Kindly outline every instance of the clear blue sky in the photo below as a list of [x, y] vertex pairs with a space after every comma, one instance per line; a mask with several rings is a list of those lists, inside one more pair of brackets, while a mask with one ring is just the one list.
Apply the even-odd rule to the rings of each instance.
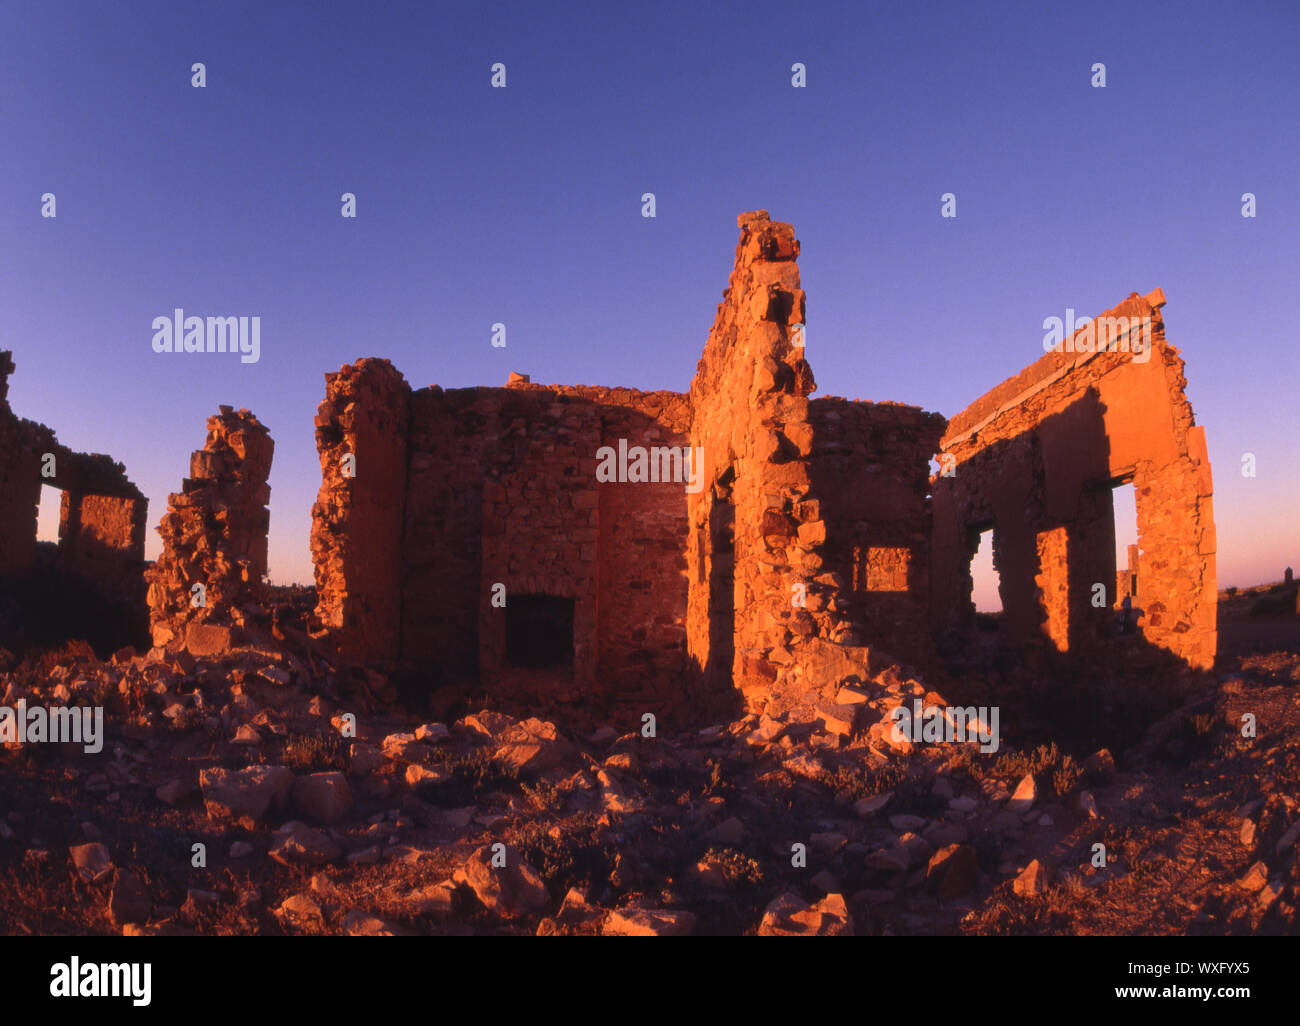
[[[1041, 354], [1044, 317], [1099, 313], [1133, 292], [1165, 289], [1167, 337], [1184, 352], [1191, 398], [1215, 462], [1220, 584], [1251, 584], [1300, 563], [1297, 321], [1300, 223], [1300, 3], [1272, 3], [504, 4], [0, 3], [0, 346], [14, 353], [13, 408], [56, 429], [65, 445], [114, 454], [150, 498], [149, 555], [159, 550], [155, 527], [219, 403], [252, 408], [277, 440], [272, 480], [271, 577], [310, 581], [309, 512], [320, 480], [311, 424], [326, 372], [363, 355], [389, 356], [414, 386], [500, 384], [516, 369], [538, 381], [687, 389], [730, 269], [739, 211], [762, 207], [797, 227], [808, 306], [808, 350], [822, 393], [910, 402], [951, 415]], [[154, 354], [151, 321], [179, 306], [194, 314], [261, 316], [262, 360]], [[341, 193], [357, 194], [358, 218], [340, 217]], [[942, 193], [956, 193], [958, 218], [940, 218]], [[807, 64], [807, 89], [791, 88], [792, 62]], [[641, 193], [657, 194], [657, 218], [641, 218]], [[490, 347], [490, 326], [507, 323], [507, 348]], [[490, 88], [490, 66], [506, 63], [507, 88]], [[190, 87], [192, 62], [206, 63], [207, 88]], [[39, 216], [43, 193], [57, 195], [57, 219]], [[1090, 87], [1093, 63], [1106, 63], [1107, 88]], [[1241, 217], [1242, 193], [1257, 195], [1258, 217]], [[1258, 477], [1241, 477], [1243, 453], [1256, 454]]]

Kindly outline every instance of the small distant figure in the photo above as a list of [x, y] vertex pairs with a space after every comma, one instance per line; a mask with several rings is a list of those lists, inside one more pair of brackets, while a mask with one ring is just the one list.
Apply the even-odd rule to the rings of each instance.
[[1132, 598], [1130, 594], [1126, 594], [1123, 599], [1121, 605], [1121, 609], [1117, 617], [1119, 631], [1124, 634], [1131, 633], [1135, 625], [1135, 619], [1132, 604]]

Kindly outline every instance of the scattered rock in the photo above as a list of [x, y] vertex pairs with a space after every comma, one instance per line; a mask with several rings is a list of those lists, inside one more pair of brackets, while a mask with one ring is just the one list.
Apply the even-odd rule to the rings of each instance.
[[926, 883], [936, 891], [940, 901], [949, 900], [967, 892], [975, 886], [978, 876], [978, 862], [975, 850], [970, 844], [951, 844], [936, 851], [929, 861], [926, 871]]
[[1281, 854], [1291, 848], [1300, 838], [1300, 819], [1299, 819], [1287, 829], [1279, 839], [1275, 847], [1275, 854]]
[[543, 880], [534, 868], [524, 861], [518, 850], [509, 845], [504, 847], [504, 866], [493, 866], [494, 853], [491, 845], [485, 845], [475, 851], [466, 862], [463, 871], [466, 883], [471, 887], [479, 901], [489, 910], [504, 917], [511, 917], [540, 909], [550, 902], [550, 898]]
[[400, 899], [406, 912], [414, 916], [426, 916], [436, 918], [445, 918], [452, 913], [455, 888], [449, 881], [439, 883], [412, 890]]
[[262, 819], [268, 811], [284, 809], [295, 780], [292, 771], [282, 766], [257, 765], [238, 770], [229, 770], [218, 767], [204, 768], [200, 773], [200, 785], [208, 815], [215, 819]]
[[273, 913], [283, 928], [287, 931], [306, 933], [318, 933], [324, 930], [324, 916], [320, 907], [312, 897], [303, 893], [288, 897]]
[[758, 936], [854, 936], [853, 923], [842, 895], [838, 894], [829, 894], [815, 905], [810, 906], [795, 894], [786, 892], [775, 899], [766, 907], [758, 932]]
[[1257, 861], [1248, 870], [1244, 877], [1239, 880], [1239, 886], [1248, 892], [1257, 892], [1264, 888], [1268, 881], [1268, 867], [1263, 861]]
[[856, 801], [853, 806], [855, 814], [864, 819], [870, 819], [885, 809], [895, 795], [891, 790], [874, 796]]
[[1013, 883], [1014, 893], [1023, 897], [1035, 897], [1044, 894], [1047, 890], [1053, 875], [1051, 865], [1034, 858], [1017, 877]]
[[358, 910], [351, 910], [345, 916], [342, 923], [342, 931], [349, 936], [409, 936], [412, 932], [380, 916]]
[[495, 759], [502, 764], [524, 775], [533, 775], [558, 765], [574, 752], [573, 748], [560, 734], [553, 723], [535, 718], [530, 718], [500, 732], [496, 738], [499, 744], [494, 754]]
[[273, 860], [287, 866], [304, 865], [321, 865], [331, 861], [341, 855], [341, 848], [328, 835], [294, 820], [282, 827], [279, 837], [268, 853]]
[[119, 868], [114, 871], [112, 887], [109, 900], [110, 919], [115, 927], [120, 928], [129, 923], [146, 923], [153, 911], [153, 903], [150, 894], [138, 874], [130, 870]]
[[1007, 810], [1018, 813], [1027, 812], [1032, 806], [1037, 797], [1037, 785], [1032, 775], [1026, 774], [1019, 783], [1006, 806]]
[[602, 930], [604, 936], [687, 936], [694, 930], [695, 916], [686, 911], [655, 910], [636, 908], [626, 908], [611, 911], [605, 920]]
[[107, 848], [103, 843], [95, 842], [69, 848], [73, 864], [80, 879], [87, 883], [97, 883], [107, 878], [114, 868]]
[[404, 778], [409, 787], [416, 788], [421, 786], [441, 784], [450, 779], [450, 775], [447, 771], [412, 763], [406, 767]]
[[406, 760], [419, 756], [419, 751], [417, 739], [413, 733], [400, 732], [386, 736], [382, 743], [382, 754], [389, 759]]
[[450, 736], [450, 731], [444, 723], [425, 723], [416, 729], [415, 734], [416, 739], [427, 744], [436, 744], [448, 740]]
[[457, 723], [471, 734], [475, 734], [483, 738], [490, 740], [503, 733], [519, 721], [505, 714], [485, 709], [476, 714], [465, 717]]
[[318, 823], [331, 824], [342, 821], [352, 809], [353, 799], [351, 789], [344, 774], [339, 771], [315, 773], [298, 778], [293, 786], [292, 795], [294, 805], [300, 813], [308, 819]]
[[384, 755], [375, 746], [353, 741], [349, 757], [349, 773], [354, 776], [364, 777], [370, 775], [386, 761]]

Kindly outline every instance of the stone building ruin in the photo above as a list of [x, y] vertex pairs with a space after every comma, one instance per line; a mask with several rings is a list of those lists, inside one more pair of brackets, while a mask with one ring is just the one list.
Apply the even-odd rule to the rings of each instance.
[[[932, 595], [936, 631], [960, 631], [971, 620], [969, 566], [981, 530], [991, 528], [1007, 637], [1026, 643], [1045, 637], [1062, 653], [1101, 643], [1113, 633], [1113, 607], [1127, 595], [1144, 616], [1139, 626], [1145, 639], [1197, 668], [1209, 668], [1215, 659], [1217, 594], [1211, 472], [1203, 427], [1196, 426], [1184, 391], [1183, 360], [1164, 338], [1162, 291], [1133, 296], [1092, 322], [1150, 326], [1150, 340], [1140, 357], [1085, 337], [1091, 326], [983, 396], [951, 420], [941, 445], [951, 457], [952, 475], [936, 477], [933, 504], [934, 569]], [[1138, 552], [1131, 551], [1124, 583], [1116, 565], [1112, 489], [1129, 481], [1135, 486], [1142, 577], [1138, 580]]]
[[[871, 675], [882, 654], [918, 665], [975, 628], [970, 565], [981, 532], [991, 530], [1003, 604], [999, 641], [1073, 656], [1111, 641], [1116, 608], [1127, 599], [1143, 639], [1194, 668], [1210, 667], [1216, 652], [1215, 534], [1206, 439], [1184, 394], [1183, 360], [1164, 339], [1162, 292], [1131, 296], [1103, 317], [1144, 324], [1150, 341], [1140, 360], [1129, 346], [1099, 346], [1085, 328], [950, 419], [903, 404], [819, 396], [802, 344], [805, 307], [794, 229], [756, 210], [741, 216], [733, 269], [688, 392], [535, 384], [517, 374], [503, 387], [415, 388], [385, 359], [365, 358], [329, 374], [314, 425], [323, 482], [311, 514], [319, 637], [348, 661], [417, 676], [430, 689], [453, 682], [560, 704], [621, 704], [706, 715], [727, 704], [776, 714], [833, 715], [840, 687]], [[164, 554], [146, 570], [143, 559], [144, 498], [111, 459], [68, 452], [45, 427], [13, 416], [5, 398], [12, 360], [0, 353], [0, 585], [32, 569], [43, 454], [53, 453], [64, 498], [59, 561], [145, 622], [145, 581], [153, 644], [220, 651], [263, 596], [272, 440], [253, 414], [222, 407], [160, 525]], [[1116, 566], [1112, 488], [1127, 481], [1135, 486], [1140, 538], [1123, 567]]]
[[[810, 398], [815, 382], [801, 344], [805, 305], [792, 226], [771, 220], [763, 210], [739, 217], [740, 237], [727, 289], [688, 393], [537, 384], [519, 376], [502, 388], [413, 389], [386, 359], [362, 359], [326, 376], [327, 392], [315, 419], [323, 483], [312, 514], [319, 616], [337, 649], [353, 659], [479, 682], [489, 690], [522, 686], [560, 701], [654, 701], [657, 708], [696, 705], [738, 693], [750, 709], [816, 709], [844, 682], [870, 673], [871, 649], [922, 662], [936, 640], [971, 627], [971, 559], [980, 530], [991, 528], [1002, 578], [1006, 641], [1065, 650], [1105, 643], [1108, 618], [1122, 598], [1117, 583], [1140, 605], [1144, 637], [1197, 668], [1212, 664], [1215, 650], [1215, 534], [1204, 432], [1183, 395], [1182, 359], [1166, 344], [1159, 309], [1164, 295], [1132, 296], [1108, 315], [1150, 318], [1150, 353], [1082, 351], [1082, 331], [952, 419], [896, 403]], [[1132, 597], [1137, 554], [1127, 575], [1116, 566], [1109, 487], [1132, 480], [1138, 489], [1142, 592]], [[600, 477], [602, 454], [647, 452], [664, 473]], [[696, 458], [694, 485], [668, 473], [669, 457]], [[1106, 582], [1105, 615], [1096, 615], [1094, 582]]]

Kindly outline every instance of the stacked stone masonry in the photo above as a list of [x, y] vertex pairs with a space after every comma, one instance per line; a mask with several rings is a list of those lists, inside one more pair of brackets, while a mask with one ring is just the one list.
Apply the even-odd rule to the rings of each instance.
[[188, 640], [193, 649], [198, 629], [240, 626], [245, 608], [264, 600], [263, 580], [267, 570], [267, 532], [269, 524], [269, 474], [275, 445], [264, 427], [251, 412], [221, 405], [219, 414], [208, 419], [205, 447], [192, 453], [189, 477], [184, 480], [181, 493], [169, 495], [169, 507], [158, 527], [164, 550], [147, 572], [150, 619], [154, 645], [166, 645], [174, 640]]

